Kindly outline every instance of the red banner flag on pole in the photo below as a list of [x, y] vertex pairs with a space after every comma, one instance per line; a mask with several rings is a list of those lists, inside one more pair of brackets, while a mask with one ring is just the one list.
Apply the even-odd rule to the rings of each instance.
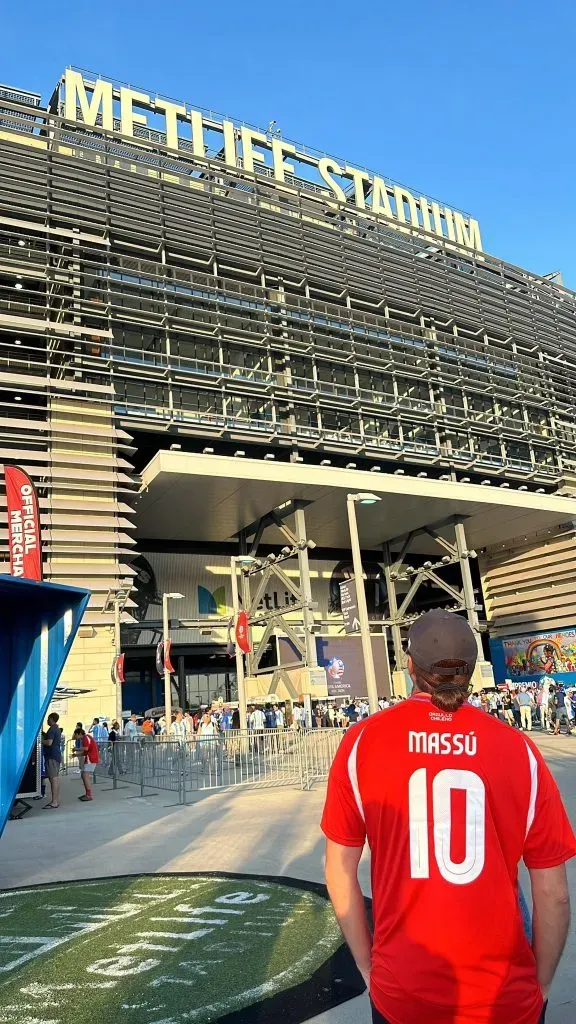
[[37, 495], [34, 485], [26, 472], [19, 467], [5, 465], [5, 480], [7, 500], [8, 528], [11, 575], [41, 581], [43, 577], [42, 564], [41, 530]]
[[164, 641], [158, 641], [156, 652], [156, 668], [159, 675], [163, 676], [165, 668], [169, 673], [174, 674], [176, 670], [171, 661], [170, 654], [172, 643], [171, 639]]
[[245, 611], [241, 611], [238, 616], [237, 620], [235, 633], [236, 637], [236, 641], [241, 651], [246, 654], [250, 653], [251, 647], [249, 633], [249, 621], [247, 613]]
[[166, 639], [164, 646], [163, 657], [164, 663], [164, 667], [169, 673], [174, 674], [176, 670], [172, 664], [170, 655], [172, 643], [172, 639]]

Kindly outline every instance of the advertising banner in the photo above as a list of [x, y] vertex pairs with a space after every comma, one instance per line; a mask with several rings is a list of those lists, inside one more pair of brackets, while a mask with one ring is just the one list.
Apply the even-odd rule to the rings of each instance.
[[[326, 669], [328, 696], [335, 699], [346, 697], [362, 697], [367, 695], [361, 640], [359, 636], [340, 636], [331, 637], [325, 636], [316, 637], [318, 665]], [[380, 696], [391, 696], [387, 652], [385, 646], [386, 641], [384, 636], [371, 636], [378, 691]], [[280, 664], [289, 664], [297, 660], [299, 656], [290, 640], [281, 636], [278, 640], [278, 652]]]
[[[193, 619], [222, 620], [221, 628], [213, 627], [212, 639], [225, 645], [234, 641], [235, 622], [230, 629], [228, 624], [232, 615], [232, 598], [230, 582], [230, 556], [143, 551], [135, 559], [132, 566], [136, 569], [135, 590], [130, 595], [136, 606], [131, 610], [136, 622], [133, 628], [123, 627], [123, 642], [130, 647], [138, 645], [155, 646], [162, 638], [162, 592], [178, 591], [184, 595], [178, 606], [179, 620]], [[343, 613], [341, 583], [352, 579], [352, 566], [350, 560], [332, 560], [310, 559], [312, 599], [315, 604], [317, 618], [341, 628]], [[369, 618], [380, 621], [387, 614], [387, 604], [384, 571], [380, 563], [365, 561], [362, 567], [366, 578], [364, 582]], [[277, 579], [271, 578], [259, 605], [258, 614], [288, 608], [286, 615], [289, 622], [299, 622], [302, 616], [301, 611], [290, 611], [297, 598]], [[180, 627], [173, 623], [170, 631], [174, 644], [205, 643], [199, 629]], [[283, 570], [297, 586], [300, 575], [295, 561], [283, 563]]]
[[358, 618], [358, 601], [356, 583], [354, 579], [347, 579], [340, 583], [341, 608], [344, 621], [344, 627], [347, 634], [358, 632], [360, 628], [360, 622]]
[[557, 681], [576, 685], [576, 629], [572, 629], [543, 631], [512, 637], [494, 639], [490, 641], [495, 678], [500, 684], [509, 678], [514, 683], [538, 681], [545, 675], [554, 677]]
[[38, 503], [35, 487], [27, 473], [18, 466], [5, 465], [5, 479], [7, 502], [8, 528], [10, 563], [10, 572], [12, 576], [41, 581], [43, 577], [42, 568], [41, 533]]

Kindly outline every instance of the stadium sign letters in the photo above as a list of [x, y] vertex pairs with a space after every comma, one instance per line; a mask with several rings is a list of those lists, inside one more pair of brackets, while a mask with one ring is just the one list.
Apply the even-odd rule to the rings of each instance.
[[[386, 217], [397, 224], [434, 234], [459, 245], [482, 251], [480, 228], [476, 220], [379, 177], [328, 157], [313, 156], [270, 132], [264, 133], [244, 125], [240, 126], [228, 120], [219, 120], [181, 104], [126, 87], [115, 88], [112, 83], [102, 79], [86, 80], [78, 71], [67, 69], [64, 76], [65, 90], [64, 115], [67, 121], [76, 121], [111, 132], [119, 130], [114, 104], [119, 103], [119, 127], [122, 135], [138, 139], [138, 144], [145, 144], [144, 134], [146, 127], [156, 131], [156, 125], [148, 125], [146, 111], [162, 117], [162, 129], [168, 150], [180, 150], [183, 142], [196, 159], [207, 160], [207, 135], [215, 133], [219, 139], [216, 159], [231, 167], [241, 167], [248, 173], [267, 172], [287, 188], [292, 184], [287, 176], [304, 177], [307, 171], [311, 181], [321, 180], [321, 195], [336, 204], [352, 203], [360, 210]], [[186, 123], [186, 135], [180, 133]]]

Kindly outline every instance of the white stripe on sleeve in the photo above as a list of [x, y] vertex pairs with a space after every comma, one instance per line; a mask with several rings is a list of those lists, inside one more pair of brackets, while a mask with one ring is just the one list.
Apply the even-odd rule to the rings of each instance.
[[355, 800], [358, 810], [363, 821], [365, 821], [365, 817], [359, 788], [357, 770], [357, 755], [358, 747], [362, 734], [362, 730], [354, 744], [348, 759], [348, 773]]
[[530, 768], [531, 781], [530, 796], [530, 800], [528, 809], [527, 820], [526, 835], [528, 835], [533, 823], [535, 815], [536, 803], [538, 791], [538, 765], [537, 760], [532, 751], [527, 741], [526, 744]]

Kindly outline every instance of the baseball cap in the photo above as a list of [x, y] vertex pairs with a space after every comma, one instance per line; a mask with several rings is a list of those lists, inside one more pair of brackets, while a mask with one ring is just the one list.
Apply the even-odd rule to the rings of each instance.
[[[425, 613], [412, 624], [408, 636], [408, 652], [416, 665], [425, 672], [452, 675], [461, 666], [465, 674], [472, 674], [478, 655], [476, 639], [470, 626], [466, 620], [457, 614], [437, 609]], [[447, 661], [450, 665], [442, 665]]]

